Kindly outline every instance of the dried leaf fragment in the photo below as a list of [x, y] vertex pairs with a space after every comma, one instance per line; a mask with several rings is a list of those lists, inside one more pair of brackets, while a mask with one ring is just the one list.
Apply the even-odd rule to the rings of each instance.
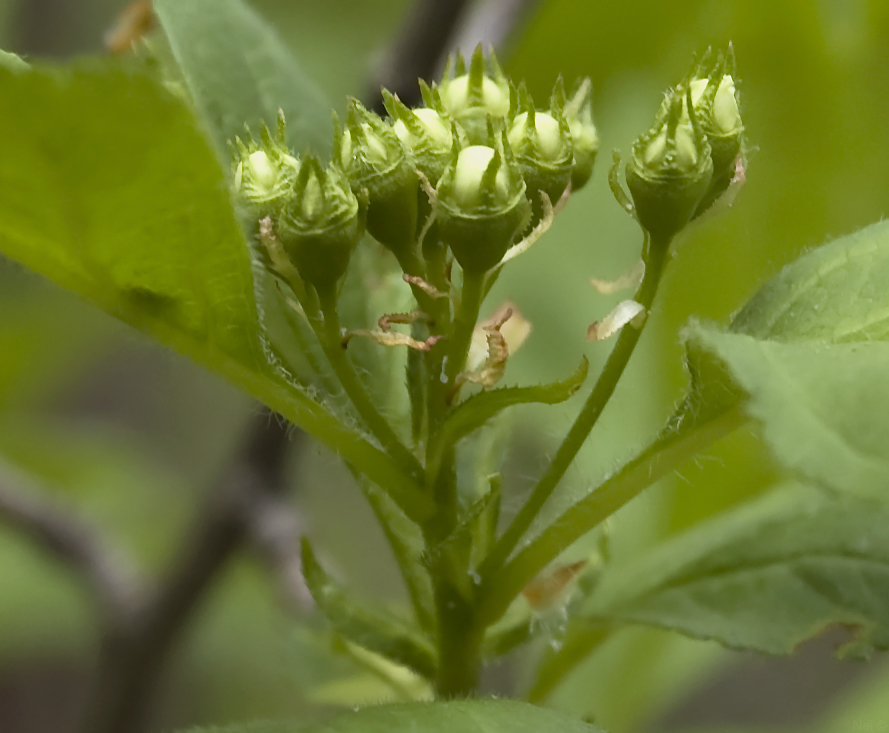
[[645, 273], [645, 265], [644, 261], [640, 259], [626, 272], [616, 280], [610, 281], [602, 279], [590, 279], [590, 283], [600, 294], [607, 295], [613, 294], [622, 290], [631, 289], [636, 289], [641, 283]]
[[[514, 354], [522, 345], [530, 334], [532, 329], [531, 323], [523, 317], [517, 306], [511, 301], [507, 300], [503, 303], [492, 313], [490, 317], [478, 323], [474, 330], [469, 352], [466, 363], [466, 370], [470, 372], [480, 369], [488, 357], [487, 337], [489, 330], [499, 324], [497, 328], [505, 340], [510, 353]], [[512, 314], [507, 320], [506, 315], [510, 310]]]
[[[455, 384], [456, 390], [465, 382], [475, 383], [487, 388], [493, 387], [503, 376], [510, 350], [507, 334], [513, 339], [515, 348], [518, 348], [530, 332], [530, 324], [519, 315], [516, 321], [516, 328], [507, 333], [502, 330], [517, 312], [512, 303], [506, 302], [489, 318], [476, 326], [473, 335], [473, 340], [467, 360], [467, 370], [459, 375]], [[485, 346], [481, 346], [480, 339], [484, 339]]]
[[603, 320], [592, 323], [587, 332], [587, 341], [594, 342], [605, 340], [628, 324], [638, 327], [644, 322], [645, 312], [645, 307], [633, 300], [625, 300], [618, 304]]
[[420, 351], [428, 351], [440, 340], [445, 337], [441, 335], [435, 335], [430, 337], [424, 341], [419, 341], [405, 334], [389, 331], [381, 331], [360, 329], [347, 332], [344, 338], [343, 345], [346, 346], [351, 338], [357, 336], [370, 338], [385, 346], [405, 346]]
[[523, 589], [522, 595], [534, 611], [542, 611], [564, 600], [573, 588], [576, 580], [588, 563], [586, 559], [557, 568], [549, 573], [537, 577]]
[[433, 299], [448, 298], [448, 294], [442, 292], [422, 278], [405, 274], [403, 276], [404, 281], [419, 288]]
[[396, 313], [383, 315], [378, 321], [379, 328], [384, 332], [390, 332], [392, 325], [411, 325], [418, 321], [427, 321], [431, 320], [429, 315], [422, 311], [417, 310], [406, 313]]
[[108, 30], [103, 39], [106, 49], [113, 55], [121, 55], [129, 51], [133, 45], [153, 29], [156, 23], [156, 17], [153, 10], [152, 0], [137, 0], [124, 8], [117, 18], [114, 25]]

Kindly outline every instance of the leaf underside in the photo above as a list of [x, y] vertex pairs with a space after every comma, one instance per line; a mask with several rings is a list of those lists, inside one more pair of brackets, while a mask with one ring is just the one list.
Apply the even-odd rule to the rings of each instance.
[[713, 639], [729, 647], [779, 655], [791, 654], [800, 643], [835, 625], [852, 628], [854, 638], [841, 652], [853, 656], [866, 656], [874, 649], [889, 649], [889, 532], [889, 509], [882, 503], [847, 495], [836, 495], [793, 483], [744, 508], [709, 521], [663, 545], [636, 562], [606, 572], [594, 593], [585, 601], [582, 614], [592, 619], [614, 619], [672, 629], [697, 638]]

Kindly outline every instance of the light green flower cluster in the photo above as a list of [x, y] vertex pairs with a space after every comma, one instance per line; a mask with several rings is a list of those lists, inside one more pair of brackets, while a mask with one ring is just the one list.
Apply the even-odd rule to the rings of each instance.
[[[344, 273], [351, 253], [365, 231], [394, 253], [406, 274], [423, 272], [422, 258], [446, 247], [465, 272], [484, 273], [496, 268], [514, 245], [528, 235], [566, 193], [580, 190], [591, 176], [599, 144], [591, 107], [591, 83], [584, 79], [568, 99], [559, 79], [546, 109], [538, 109], [524, 85], [512, 86], [492, 53], [486, 55], [477, 47], [468, 66], [460, 54], [453, 56], [441, 81], [430, 86], [420, 82], [425, 105], [412, 109], [384, 90], [382, 95], [389, 117], [382, 118], [351, 99], [344, 125], [335, 117], [332, 161], [324, 167], [311, 153], [298, 158], [286, 147], [283, 120], [279, 119], [275, 136], [263, 128], [260, 143], [235, 141], [235, 188], [249, 216], [257, 221], [268, 219], [285, 252], [304, 279], [316, 286], [335, 284]], [[651, 128], [635, 141], [625, 175], [639, 223], [656, 239], [668, 242], [728, 190], [743, 159], [744, 137], [737, 96], [734, 56], [731, 47], [712, 61], [709, 53], [675, 88], [667, 92]]]
[[351, 99], [345, 124], [336, 119], [332, 159], [325, 168], [311, 153], [298, 158], [286, 148], [282, 120], [274, 137], [264, 129], [261, 142], [235, 143], [235, 189], [249, 217], [258, 221], [268, 218], [283, 248], [303, 278], [317, 287], [328, 287], [344, 274], [348, 256], [365, 230], [395, 255], [406, 271], [417, 257], [419, 234], [435, 222], [428, 235], [449, 249], [464, 271], [487, 272], [499, 264], [508, 250], [545, 216], [544, 194], [552, 206], [569, 190], [577, 191], [590, 179], [599, 141], [592, 119], [590, 80], [584, 80], [569, 101], [559, 80], [547, 110], [536, 109], [526, 88], [512, 86], [492, 53], [486, 55], [478, 47], [468, 65], [460, 54], [453, 57], [441, 82], [429, 86], [421, 84], [425, 105], [411, 110], [388, 92], [383, 93], [388, 118], [382, 118]]

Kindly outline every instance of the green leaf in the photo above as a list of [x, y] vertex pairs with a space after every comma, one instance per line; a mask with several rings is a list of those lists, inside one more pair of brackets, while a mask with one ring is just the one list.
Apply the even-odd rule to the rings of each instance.
[[497, 532], [502, 506], [502, 476], [498, 473], [484, 475], [488, 485], [488, 492], [481, 500], [480, 511], [475, 515], [471, 531], [472, 543], [470, 562], [474, 567], [478, 567], [488, 555], [496, 542]]
[[673, 422], [691, 421], [699, 425], [743, 401], [748, 415], [762, 422], [764, 439], [782, 465], [810, 480], [834, 488], [885, 497], [889, 476], [889, 391], [884, 377], [889, 359], [889, 224], [883, 221], [822, 246], [794, 262], [764, 286], [734, 318], [726, 333], [694, 323], [685, 331], [692, 391]]
[[383, 609], [377, 608], [356, 599], [331, 578], [318, 562], [309, 542], [303, 537], [302, 550], [302, 562], [307, 585], [320, 609], [336, 630], [346, 638], [360, 646], [410, 668], [426, 678], [434, 677], [437, 663], [435, 651], [431, 643], [422, 633], [411, 628], [407, 622]]
[[856, 341], [889, 340], [889, 221], [883, 221], [823, 245], [791, 263], [763, 287], [733, 319], [730, 332], [750, 335], [757, 338], [784, 341], [815, 341], [833, 343]]
[[426, 471], [431, 475], [436, 475], [442, 459], [448, 448], [477, 429], [490, 419], [508, 407], [519, 404], [538, 403], [552, 405], [565, 401], [579, 390], [588, 375], [589, 362], [584, 356], [580, 365], [574, 374], [562, 381], [549, 384], [530, 387], [506, 387], [482, 391], [476, 394], [457, 406], [441, 427], [435, 439], [435, 445], [430, 458], [430, 468]]
[[762, 436], [780, 462], [791, 471], [829, 488], [886, 498], [889, 487], [889, 417], [889, 342], [821, 344], [760, 341], [748, 336], [723, 333], [697, 326], [689, 334], [700, 349], [705, 347], [727, 365], [733, 379], [747, 393], [746, 412], [762, 423]]
[[4, 192], [0, 230], [3, 253], [98, 303], [105, 310], [185, 352], [214, 352], [249, 363], [258, 356], [249, 260], [227, 196], [221, 186], [221, 172], [185, 109], [147, 78], [96, 65], [68, 73], [42, 70], [19, 76], [0, 71], [0, 92], [7, 106], [18, 111], [0, 120], [0, 138], [16, 143], [6, 147], [0, 167]]
[[0, 98], [17, 114], [0, 116], [0, 139], [11, 141], [0, 160], [0, 252], [82, 296], [109, 313], [228, 379], [312, 434], [386, 487], [410, 517], [422, 515], [430, 509], [410, 478], [401, 473], [381, 451], [340, 424], [333, 415], [271, 361], [257, 317], [249, 255], [227, 193], [222, 170], [186, 108], [150, 78], [96, 63], [69, 71], [38, 69], [18, 76], [0, 68]]
[[635, 562], [607, 568], [595, 590], [585, 602], [581, 614], [593, 620], [632, 622], [675, 630], [692, 637], [715, 640], [729, 647], [780, 655], [791, 654], [799, 644], [835, 624], [854, 628], [856, 637], [840, 651], [851, 656], [866, 656], [873, 649], [889, 649], [889, 535], [885, 530], [889, 517], [888, 505], [848, 495], [835, 495], [793, 484], [739, 510], [718, 517], [654, 549]]
[[419, 731], [426, 733], [528, 733], [602, 733], [601, 729], [559, 712], [515, 701], [501, 700], [475, 700], [427, 703], [410, 703], [376, 706], [343, 715], [321, 724], [306, 726], [268, 723], [235, 725], [222, 728], [193, 729], [188, 733], [415, 733]]
[[257, 134], [262, 120], [272, 126], [279, 109], [283, 110], [287, 123], [288, 143], [297, 151], [309, 146], [324, 152], [330, 145], [331, 109], [320, 91], [301, 68], [299, 63], [267, 24], [250, 8], [239, 0], [156, 0], [154, 7], [199, 115], [206, 126], [222, 159], [228, 160], [228, 141], [244, 134], [245, 123]]

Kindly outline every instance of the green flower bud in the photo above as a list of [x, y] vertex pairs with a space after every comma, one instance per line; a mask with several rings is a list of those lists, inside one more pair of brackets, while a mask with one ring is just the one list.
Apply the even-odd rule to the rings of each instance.
[[[383, 90], [384, 104], [393, 120], [392, 129], [405, 149], [410, 153], [417, 170], [423, 173], [433, 185], [437, 183], [446, 168], [450, 158], [453, 144], [452, 127], [453, 122], [444, 113], [432, 108], [419, 108], [411, 110], [387, 91]], [[465, 142], [465, 134], [458, 127], [458, 137]]]
[[571, 180], [573, 164], [573, 152], [570, 130], [562, 111], [564, 104], [564, 94], [559, 82], [554, 93], [550, 113], [536, 111], [526, 88], [522, 85], [519, 89], [519, 109], [523, 110], [513, 120], [507, 138], [518, 160], [527, 188], [532, 207], [531, 227], [542, 217], [543, 205], [538, 192], [544, 192], [553, 204], [559, 200]]
[[280, 112], [275, 136], [262, 124], [259, 144], [250, 135], [245, 142], [237, 137], [232, 146], [234, 158], [233, 190], [239, 202], [243, 204], [251, 218], [258, 220], [268, 215], [276, 215], [290, 199], [299, 166], [298, 160], [291, 155], [285, 141], [284, 116]]
[[505, 132], [498, 138], [494, 131], [493, 124], [489, 121], [488, 145], [471, 145], [461, 149], [456, 137], [451, 161], [437, 187], [438, 203], [437, 221], [441, 238], [448, 244], [461, 267], [467, 272], [482, 273], [496, 266], [503, 257], [517, 234], [526, 224], [530, 209], [525, 193], [526, 189], [520, 168], [507, 142]]
[[638, 138], [633, 146], [632, 156], [626, 167], [626, 180], [634, 201], [639, 222], [656, 239], [669, 241], [689, 222], [710, 185], [713, 169], [710, 147], [691, 104], [691, 95], [688, 86], [680, 86], [669, 94], [657, 117], [652, 129]]
[[468, 74], [462, 55], [458, 54], [450, 59], [443, 79], [437, 90], [443, 107], [450, 117], [457, 121], [465, 131], [471, 144], [484, 144], [487, 137], [487, 116], [497, 119], [506, 117], [510, 109], [510, 85], [491, 50], [486, 60], [480, 43], [472, 57]]
[[351, 190], [348, 180], [337, 164], [331, 164], [325, 171], [316, 156], [310, 153], [304, 157], [295, 182], [293, 198], [278, 221], [278, 232], [283, 248], [303, 278], [319, 290], [332, 288], [345, 272], [352, 252], [363, 234], [363, 224], [358, 200]]
[[591, 176], [599, 145], [599, 140], [596, 128], [593, 122], [591, 100], [592, 88], [591, 81], [587, 78], [582, 81], [574, 94], [564, 107], [563, 114], [568, 123], [573, 147], [573, 165], [571, 179], [572, 191], [577, 191], [585, 185]]
[[744, 127], [741, 119], [734, 75], [734, 55], [730, 45], [727, 55], [720, 54], [716, 64], [707, 78], [696, 78], [691, 82], [692, 100], [694, 109], [711, 146], [714, 173], [710, 188], [697, 209], [696, 216], [701, 214], [727, 189], [735, 173], [735, 161], [743, 152], [743, 135]]
[[415, 169], [398, 137], [384, 121], [361, 105], [357, 100], [350, 100], [348, 116], [348, 129], [344, 132], [335, 119], [334, 158], [338, 159], [351, 184], [352, 190], [357, 196], [367, 196], [366, 228], [371, 235], [400, 258], [405, 249], [412, 246], [417, 225], [417, 198], [419, 182]]

